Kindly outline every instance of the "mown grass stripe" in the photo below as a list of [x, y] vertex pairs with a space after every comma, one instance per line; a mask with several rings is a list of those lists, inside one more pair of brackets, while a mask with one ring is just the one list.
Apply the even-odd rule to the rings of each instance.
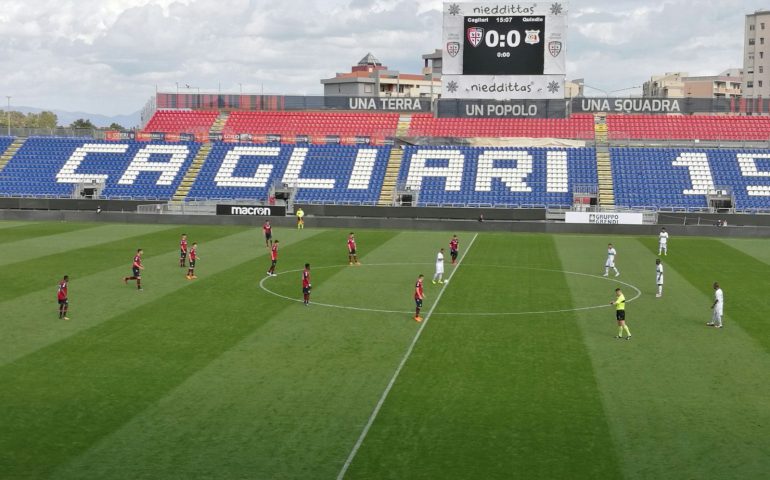
[[[762, 426], [770, 421], [770, 414], [763, 405], [770, 392], [768, 356], [740, 329], [718, 331], [704, 327], [710, 316], [708, 292], [695, 287], [709, 280], [681, 275], [688, 262], [681, 262], [694, 248], [682, 239], [676, 239], [669, 256], [663, 257], [666, 281], [663, 299], [655, 298], [655, 259], [657, 255], [657, 239], [652, 237], [641, 239], [623, 237], [611, 239], [616, 243], [621, 279], [641, 287], [645, 295], [627, 307], [627, 319], [634, 339], [630, 342], [612, 339], [617, 332], [612, 311], [579, 313], [578, 322], [591, 359], [624, 477], [630, 479], [669, 478], [755, 478], [770, 467], [770, 460], [757, 461], [756, 446], [763, 442]], [[582, 239], [555, 237], [564, 266], [574, 270], [593, 271], [603, 264], [607, 238], [598, 237]], [[577, 279], [568, 279], [576, 296], [585, 295], [586, 289]], [[711, 253], [720, 257], [725, 253], [716, 247]], [[605, 295], [613, 297], [609, 288]]]
[[85, 228], [78, 228], [69, 232], [23, 239], [3, 244], [3, 250], [15, 254], [0, 256], [0, 267], [48, 255], [61, 254], [68, 251], [115, 241], [125, 238], [178, 228], [175, 226], [140, 225], [112, 224]]
[[[0, 271], [0, 284], [5, 285], [0, 291], [0, 302], [18, 297], [32, 291], [46, 290], [51, 298], [57, 284], [63, 275], [69, 275], [75, 291], [79, 279], [123, 264], [127, 272], [138, 247], [144, 248], [146, 261], [151, 261], [156, 256], [170, 252], [178, 252], [180, 235], [184, 230], [177, 228], [148, 233], [138, 230], [135, 235], [128, 235], [118, 240], [106, 242], [35, 258], [6, 265]], [[192, 227], [186, 230], [191, 240], [202, 244], [244, 230], [240, 228], [224, 228], [218, 227]], [[91, 230], [83, 230], [82, 235], [82, 243], [87, 245]]]
[[[150, 297], [148, 301], [128, 287], [119, 293], [136, 301], [123, 301], [116, 315], [74, 335], [0, 368], [0, 384], [9, 386], [0, 395], [0, 412], [4, 413], [4, 427], [0, 436], [0, 464], [6, 466], [4, 474], [12, 478], [20, 477], [41, 478], [83, 451], [164, 396], [167, 392], [226, 351], [265, 322], [256, 312], [244, 310], [239, 300], [253, 296], [255, 271], [254, 258], [264, 253], [264, 248], [256, 252], [251, 243], [243, 251], [243, 255], [233, 255], [251, 232], [245, 232], [220, 241], [218, 246], [222, 256], [217, 258], [214, 248], [204, 257], [228, 267], [212, 275], [205, 264], [200, 265], [203, 282], [175, 282], [181, 275], [170, 254], [167, 258], [171, 267], [156, 266], [156, 271], [165, 277], [164, 282], [149, 283], [145, 293]], [[309, 242], [315, 233], [299, 235], [281, 235], [288, 246], [294, 237]], [[107, 300], [112, 306], [120, 303]]]
[[[185, 271], [178, 267], [178, 253], [174, 251], [146, 258], [143, 283], [146, 289], [138, 294], [133, 284], [128, 286], [123, 284], [122, 278], [130, 272], [131, 251], [127, 251], [127, 256], [120, 267], [114, 267], [82, 278], [74, 277], [70, 286], [70, 322], [61, 321], [56, 318], [57, 306], [55, 298], [56, 278], [52, 288], [27, 294], [0, 304], [4, 317], [0, 325], [0, 336], [6, 345], [0, 352], [0, 365], [10, 362], [45, 346], [56, 342], [118, 316], [124, 311], [139, 307], [185, 287], [191, 283], [184, 277]], [[267, 250], [255, 243], [256, 233], [252, 230], [243, 231], [239, 233], [199, 245], [201, 257], [197, 271], [201, 278], [237, 265], [244, 261], [267, 256]], [[301, 237], [293, 234], [283, 235], [285, 244], [290, 245]]]
[[[615, 478], [620, 472], [608, 433], [608, 428], [591, 369], [572, 314], [561, 314], [557, 324], [504, 317], [434, 317], [414, 351], [349, 470], [346, 478], [569, 478], [577, 475], [587, 478]], [[532, 309], [528, 302], [530, 290], [556, 296], [570, 294], [563, 276], [542, 277], [535, 271], [488, 272], [482, 269], [464, 269], [454, 277], [435, 313], [482, 308], [488, 310], [514, 303], [521, 309]], [[482, 234], [467, 258], [468, 264], [536, 265], [559, 269], [559, 262], [552, 239], [546, 236], [521, 236]]]
[[0, 244], [5, 244], [13, 242], [24, 241], [38, 237], [47, 237], [74, 231], [81, 231], [97, 227], [98, 224], [63, 223], [22, 223], [6, 225], [0, 224]]

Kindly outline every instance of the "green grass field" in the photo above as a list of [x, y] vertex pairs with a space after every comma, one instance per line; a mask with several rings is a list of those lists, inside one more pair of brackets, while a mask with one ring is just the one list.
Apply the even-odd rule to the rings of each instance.
[[[282, 245], [276, 278], [264, 278], [269, 259], [260, 231], [248, 228], [0, 222], [0, 479], [336, 479], [342, 471], [348, 479], [669, 479], [759, 479], [770, 473], [770, 240], [671, 238], [664, 298], [653, 295], [657, 238], [460, 233], [462, 262], [458, 267], [446, 266], [452, 281], [444, 288], [430, 284], [436, 250], [447, 246], [452, 232], [357, 231], [362, 267], [347, 266], [346, 230], [274, 230]], [[199, 245], [198, 280], [188, 281], [178, 265], [178, 239], [183, 230]], [[627, 320], [634, 339], [618, 340], [611, 300], [615, 286], [621, 286], [630, 300]], [[726, 302], [725, 329], [707, 329], [715, 279], [723, 285]], [[145, 249], [144, 292], [123, 284], [136, 248]], [[56, 286], [62, 275], [70, 274], [70, 322], [57, 319]], [[413, 286], [418, 273], [427, 275], [424, 323], [413, 321]], [[622, 283], [601, 277], [607, 241], [616, 243]], [[313, 264], [313, 306], [301, 305], [300, 271], [305, 261]]]

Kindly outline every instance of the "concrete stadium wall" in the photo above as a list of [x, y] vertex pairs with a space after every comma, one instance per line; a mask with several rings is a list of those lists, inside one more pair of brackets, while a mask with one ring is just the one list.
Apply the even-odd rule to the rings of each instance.
[[[306, 228], [383, 229], [460, 232], [494, 232], [601, 235], [607, 237], [620, 235], [657, 236], [660, 227], [656, 225], [633, 226], [629, 225], [594, 225], [566, 224], [558, 222], [508, 221], [494, 221], [450, 220], [394, 218], [317, 217], [309, 215], [306, 219]], [[14, 210], [0, 210], [0, 220], [29, 221], [49, 221], [184, 225], [231, 225], [259, 227], [266, 217], [240, 216], [210, 216], [158, 215], [112, 212], [96, 213], [92, 212]], [[735, 226], [723, 227], [688, 225], [671, 225], [666, 227], [672, 236], [740, 237], [747, 238], [770, 238], [770, 226]], [[291, 217], [271, 217], [271, 223], [277, 227], [294, 227], [296, 221]]]

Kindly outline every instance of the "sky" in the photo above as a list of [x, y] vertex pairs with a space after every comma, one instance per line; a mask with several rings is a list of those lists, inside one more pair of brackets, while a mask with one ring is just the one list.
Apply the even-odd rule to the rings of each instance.
[[[11, 105], [78, 111], [109, 115], [123, 114], [139, 111], [156, 90], [175, 91], [177, 83], [213, 92], [248, 93], [323, 94], [319, 80], [349, 69], [370, 51], [387, 66], [408, 73], [418, 73], [422, 66], [421, 55], [441, 47], [442, 1], [405, 0], [0, 0], [0, 101], [11, 95]], [[666, 0], [650, 2], [623, 0], [575, 0], [569, 3], [568, 78], [585, 78], [586, 84], [600, 90], [587, 89], [586, 94], [623, 90], [614, 95], [628, 95], [653, 74], [684, 70], [692, 75], [715, 74], [730, 67], [742, 67], [744, 14], [770, 7], [770, 0]]]

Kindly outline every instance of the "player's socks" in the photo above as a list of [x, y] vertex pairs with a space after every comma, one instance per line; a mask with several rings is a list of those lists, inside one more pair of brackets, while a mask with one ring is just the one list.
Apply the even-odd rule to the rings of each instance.
[[627, 336], [627, 337], [631, 337], [631, 334], [629, 329], [627, 325], [624, 325], [623, 329], [625, 332]]
[[620, 326], [619, 329], [618, 334], [618, 338], [621, 338], [623, 334], [623, 330], [624, 330], [622, 326]]

